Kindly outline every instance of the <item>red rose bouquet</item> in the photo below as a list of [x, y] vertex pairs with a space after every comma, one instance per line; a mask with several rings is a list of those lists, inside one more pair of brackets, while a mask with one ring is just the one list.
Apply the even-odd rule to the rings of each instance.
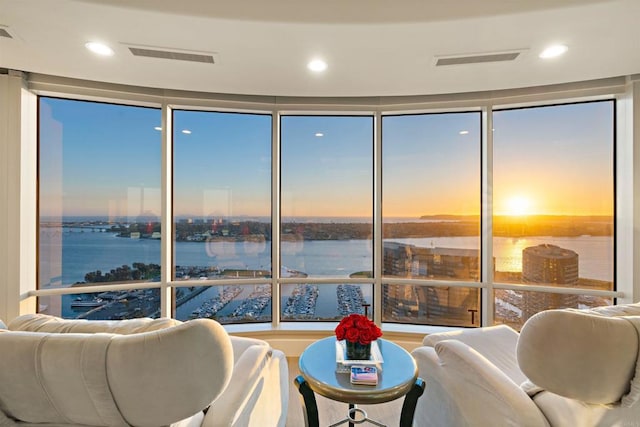
[[351, 314], [341, 320], [335, 331], [337, 340], [346, 340], [349, 342], [356, 342], [363, 345], [369, 344], [373, 341], [382, 336], [382, 332], [378, 326], [372, 321], [363, 315], [357, 314]]

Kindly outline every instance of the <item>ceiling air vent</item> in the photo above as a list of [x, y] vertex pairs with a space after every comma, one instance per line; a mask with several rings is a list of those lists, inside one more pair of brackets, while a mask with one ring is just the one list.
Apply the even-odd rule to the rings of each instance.
[[489, 63], [494, 62], [514, 61], [524, 50], [513, 50], [515, 51], [501, 52], [497, 52], [463, 55], [440, 56], [436, 57], [436, 66], [462, 65], [467, 64]]
[[0, 37], [13, 38], [9, 32], [8, 33], [7, 29], [1, 26], [0, 27]]
[[185, 51], [170, 50], [141, 47], [128, 46], [129, 49], [134, 56], [148, 57], [172, 60], [178, 60], [213, 64], [215, 63], [213, 54], [209, 53], [197, 53]]

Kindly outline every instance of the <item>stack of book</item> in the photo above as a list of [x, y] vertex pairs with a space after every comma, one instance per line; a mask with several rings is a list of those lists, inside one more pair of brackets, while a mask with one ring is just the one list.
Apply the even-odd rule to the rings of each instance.
[[352, 384], [367, 385], [376, 385], [378, 381], [378, 374], [376, 366], [352, 366], [351, 371], [350, 380]]

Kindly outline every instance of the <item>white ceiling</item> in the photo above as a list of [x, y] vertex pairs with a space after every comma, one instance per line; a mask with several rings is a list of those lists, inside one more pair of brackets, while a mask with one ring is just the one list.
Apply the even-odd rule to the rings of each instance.
[[[640, 0], [241, 0], [0, 0], [0, 24], [13, 38], [0, 37], [0, 67], [67, 77], [152, 87], [224, 93], [290, 96], [370, 96], [454, 93], [543, 85], [640, 73], [640, 49], [636, 47], [640, 37]], [[208, 64], [132, 56], [126, 44], [174, 50], [214, 53], [216, 64]], [[525, 49], [515, 61], [509, 62], [435, 67], [435, 57], [440, 56], [510, 51]], [[113, 58], [98, 57], [85, 50], [84, 43], [91, 40], [106, 41], [115, 51]], [[564, 43], [571, 49], [564, 57], [543, 61], [537, 54], [550, 43]], [[324, 74], [316, 75], [307, 70], [306, 63], [317, 56], [325, 59], [330, 66]]]

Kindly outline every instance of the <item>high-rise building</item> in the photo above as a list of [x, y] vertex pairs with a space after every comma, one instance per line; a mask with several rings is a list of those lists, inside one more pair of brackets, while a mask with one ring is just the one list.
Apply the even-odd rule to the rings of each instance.
[[[389, 285], [383, 286], [383, 314], [388, 321], [396, 321], [407, 316], [414, 317], [413, 321], [434, 324], [452, 324], [468, 326], [476, 324], [476, 317], [471, 313], [479, 311], [480, 293], [477, 288], [442, 286]], [[384, 275], [405, 278], [428, 278], [438, 280], [457, 280], [474, 282], [478, 280], [479, 268], [478, 250], [454, 248], [426, 248], [413, 245], [393, 242], [384, 242]]]
[[[522, 277], [523, 283], [533, 283], [554, 286], [570, 287], [578, 285], [579, 275], [579, 258], [577, 252], [549, 244], [540, 244], [540, 245], [528, 247], [523, 250], [522, 263]], [[523, 315], [523, 321], [540, 311], [547, 309], [572, 307], [577, 308], [579, 295], [574, 295], [543, 292], [524, 292], [522, 303]]]

